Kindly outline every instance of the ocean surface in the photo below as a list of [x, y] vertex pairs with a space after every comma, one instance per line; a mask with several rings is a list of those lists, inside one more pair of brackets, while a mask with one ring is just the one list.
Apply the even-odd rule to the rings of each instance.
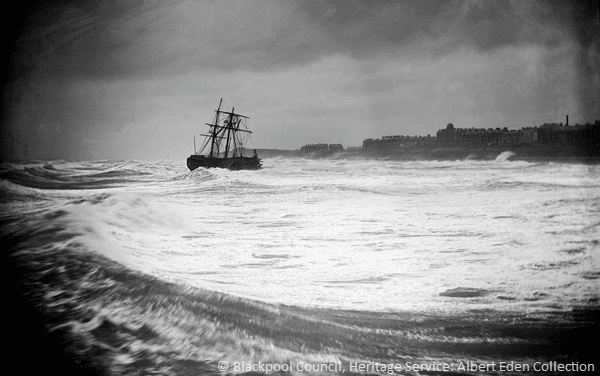
[[597, 345], [589, 345], [586, 340], [598, 341], [600, 302], [600, 165], [510, 161], [506, 154], [493, 161], [399, 161], [335, 157], [324, 159], [265, 157], [260, 171], [186, 170], [185, 161], [50, 161], [0, 165], [1, 234], [5, 249], [5, 275], [9, 277], [5, 310], [7, 357], [22, 374], [32, 371], [116, 375], [332, 374], [475, 375], [518, 374], [568, 374], [572, 371], [593, 371], [599, 368]]

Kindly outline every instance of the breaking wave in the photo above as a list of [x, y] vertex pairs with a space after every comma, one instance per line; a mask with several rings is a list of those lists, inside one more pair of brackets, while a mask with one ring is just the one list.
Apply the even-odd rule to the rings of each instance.
[[[590, 166], [511, 162], [508, 155], [501, 163], [469, 161], [452, 162], [280, 159], [265, 160], [265, 169], [251, 173], [220, 170], [188, 170], [172, 162], [51, 162], [1, 166], [0, 175], [1, 237], [6, 247], [8, 278], [7, 320], [17, 330], [7, 338], [11, 348], [6, 354], [26, 373], [71, 371], [81, 374], [223, 374], [222, 364], [333, 364], [342, 367], [326, 373], [373, 374], [351, 368], [357, 364], [449, 364], [508, 362], [530, 365], [536, 362], [595, 363], [595, 350], [580, 339], [598, 331], [599, 293], [597, 170]], [[45, 354], [45, 362], [30, 361], [32, 354]], [[405, 374], [437, 374], [404, 369]], [[475, 371], [454, 370], [458, 374], [482, 374]], [[229, 368], [227, 374], [250, 374]]]

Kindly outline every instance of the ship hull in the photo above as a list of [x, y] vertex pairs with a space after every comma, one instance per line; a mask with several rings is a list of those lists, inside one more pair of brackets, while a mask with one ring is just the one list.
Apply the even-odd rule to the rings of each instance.
[[187, 158], [187, 167], [192, 171], [200, 167], [209, 168], [224, 168], [232, 170], [259, 170], [262, 166], [261, 161], [256, 155], [252, 157], [242, 157], [220, 158], [214, 158], [197, 155], [192, 155]]

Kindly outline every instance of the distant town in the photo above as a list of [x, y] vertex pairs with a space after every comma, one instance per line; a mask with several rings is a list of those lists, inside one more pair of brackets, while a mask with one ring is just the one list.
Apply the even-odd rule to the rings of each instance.
[[[502, 128], [457, 128], [451, 123], [447, 124], [446, 128], [438, 130], [436, 136], [410, 136], [398, 135], [384, 136], [379, 139], [368, 138], [363, 141], [362, 151], [387, 151], [400, 150], [413, 147], [477, 147], [482, 148], [498, 146], [511, 146], [532, 144], [549, 144], [572, 145], [588, 149], [595, 149], [600, 148], [599, 142], [600, 138], [600, 119], [593, 123], [569, 125], [569, 118], [567, 114], [564, 123], [546, 123], [538, 127], [524, 127], [518, 130], [510, 130], [506, 127]], [[304, 145], [300, 149], [301, 153], [332, 153], [344, 151], [343, 144], [328, 144], [320, 143]], [[600, 150], [594, 150], [600, 156]]]

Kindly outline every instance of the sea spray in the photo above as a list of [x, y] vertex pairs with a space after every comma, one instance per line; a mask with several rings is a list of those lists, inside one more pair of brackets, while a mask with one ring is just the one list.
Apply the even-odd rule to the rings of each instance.
[[516, 155], [516, 153], [509, 151], [505, 151], [501, 153], [496, 157], [495, 162], [504, 162], [509, 160], [509, 158], [515, 155]]
[[[482, 364], [489, 362], [591, 364], [596, 354], [578, 338], [597, 329], [599, 252], [597, 210], [600, 203], [598, 166], [501, 161], [420, 161], [406, 162], [359, 159], [351, 161], [267, 158], [261, 171], [196, 170], [191, 172], [180, 162], [52, 162], [50, 169], [35, 165], [9, 167], [3, 171], [2, 232], [12, 270], [10, 294], [11, 321], [25, 332], [8, 340], [25, 349], [27, 342], [51, 349], [61, 365], [87, 364], [88, 369], [105, 368], [113, 373], [220, 374], [218, 362], [256, 364], [340, 364], [343, 369], [364, 364], [415, 365], [426, 371], [437, 365]], [[56, 353], [62, 346], [67, 358]]]

